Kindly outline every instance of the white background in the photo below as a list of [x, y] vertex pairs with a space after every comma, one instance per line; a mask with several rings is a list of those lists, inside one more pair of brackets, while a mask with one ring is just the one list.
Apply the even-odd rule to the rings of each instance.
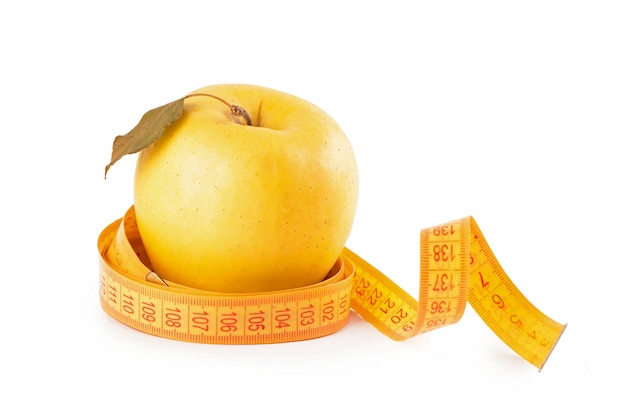
[[[235, 400], [240, 401], [415, 401], [419, 399], [535, 402], [556, 399], [563, 401], [623, 401], [624, 343], [620, 332], [623, 315], [625, 216], [623, 137], [626, 131], [626, 9], [620, 1], [497, 1], [379, 2], [127, 1], [85, 2], [61, 0], [5, 2], [0, 6], [1, 185], [2, 189], [0, 396], [3, 401], [195, 401]], [[400, 343], [391, 341], [355, 315], [343, 331], [321, 339], [280, 345], [220, 346], [176, 342], [142, 334], [110, 319], [99, 307], [96, 238], [105, 225], [122, 215], [131, 202], [134, 156], [123, 159], [102, 179], [114, 136], [127, 132], [145, 111], [205, 85], [232, 82], [259, 84], [289, 92], [320, 105], [340, 123], [353, 144], [360, 170], [361, 191], [356, 219], [348, 245], [417, 297], [419, 229], [473, 214], [507, 273], [535, 305], [568, 328], [541, 373], [514, 354], [469, 309], [459, 324]]]

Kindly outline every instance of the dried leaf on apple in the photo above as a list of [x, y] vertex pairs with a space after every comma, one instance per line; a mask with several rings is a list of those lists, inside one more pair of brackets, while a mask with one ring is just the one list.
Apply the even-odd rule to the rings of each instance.
[[116, 162], [124, 156], [138, 152], [149, 146], [158, 140], [168, 126], [180, 118], [183, 110], [184, 98], [180, 99], [150, 110], [145, 113], [137, 125], [129, 132], [125, 135], [118, 136], [114, 138], [112, 153], [110, 162], [105, 168], [105, 178], [110, 167]]

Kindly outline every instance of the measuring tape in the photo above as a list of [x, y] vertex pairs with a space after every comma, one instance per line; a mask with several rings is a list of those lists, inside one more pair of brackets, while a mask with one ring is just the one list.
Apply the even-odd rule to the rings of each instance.
[[351, 308], [392, 340], [402, 340], [458, 322], [468, 301], [493, 332], [519, 355], [541, 370], [567, 325], [555, 322], [530, 303], [508, 277], [496, 259], [473, 218], [466, 217], [420, 231], [420, 277], [419, 300], [415, 299], [382, 273], [348, 248], [345, 249], [323, 282], [306, 287], [276, 292], [234, 294], [214, 293], [182, 286], [161, 278], [150, 270], [137, 226], [133, 206], [123, 217], [108, 225], [101, 233], [98, 239], [100, 278], [99, 294], [102, 307], [110, 316], [133, 328], [156, 336], [197, 343], [232, 344], [277, 343], [322, 337], [338, 331], [346, 325]]

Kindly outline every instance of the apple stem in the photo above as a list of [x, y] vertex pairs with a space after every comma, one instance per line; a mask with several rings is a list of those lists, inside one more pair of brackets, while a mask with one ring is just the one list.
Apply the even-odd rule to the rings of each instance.
[[252, 126], [252, 121], [249, 115], [245, 109], [240, 106], [231, 104], [219, 97], [211, 94], [199, 93], [195, 93], [193, 94], [189, 94], [183, 98], [186, 99], [195, 96], [204, 96], [212, 98], [217, 100], [221, 102], [227, 106], [230, 110], [231, 114], [235, 117], [242, 117], [246, 122], [248, 126]]

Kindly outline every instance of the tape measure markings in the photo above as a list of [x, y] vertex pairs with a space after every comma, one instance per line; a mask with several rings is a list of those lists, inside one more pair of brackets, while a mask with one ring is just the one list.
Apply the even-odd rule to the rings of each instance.
[[[270, 295], [251, 296], [247, 295], [229, 296], [189, 295], [165, 288], [160, 289], [150, 284], [141, 284], [112, 270], [101, 270], [101, 300], [106, 301], [105, 310], [120, 321], [145, 332], [165, 337], [199, 342], [226, 343], [271, 342], [289, 341], [292, 337], [305, 338], [318, 337], [338, 330], [345, 324], [349, 314], [349, 294], [331, 284], [326, 287], [307, 290], [300, 294], [292, 292]], [[343, 288], [348, 287], [350, 274], [346, 277], [343, 268], [336, 276], [345, 276]], [[314, 325], [318, 318], [325, 323], [323, 328]]]
[[[418, 302], [392, 281], [379, 271], [347, 248], [343, 251], [355, 266], [355, 276], [352, 294], [351, 307], [360, 315], [380, 331], [395, 340], [403, 340], [411, 336], [414, 328], [411, 324], [417, 322], [418, 314]], [[383, 292], [387, 297], [382, 302], [378, 309], [373, 309], [364, 302], [373, 291], [365, 292], [373, 281], [384, 290]]]

